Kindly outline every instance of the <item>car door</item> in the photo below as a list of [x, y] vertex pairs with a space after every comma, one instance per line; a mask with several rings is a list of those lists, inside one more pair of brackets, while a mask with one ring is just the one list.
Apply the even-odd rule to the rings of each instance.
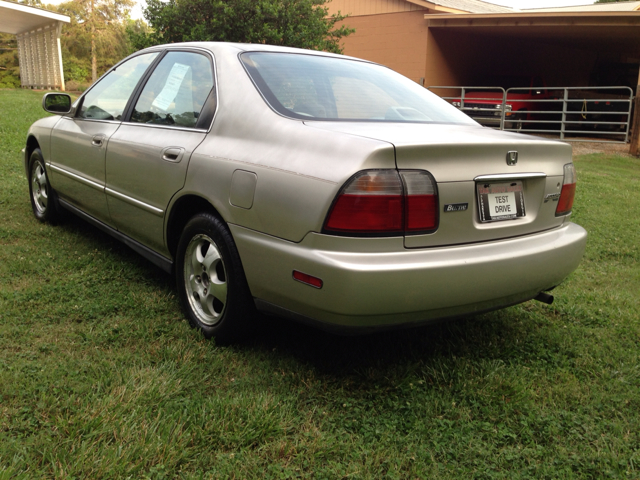
[[111, 218], [118, 230], [156, 251], [166, 254], [163, 231], [166, 209], [171, 199], [184, 185], [189, 160], [192, 152], [203, 140], [210, 125], [215, 109], [214, 75], [212, 59], [208, 54], [199, 51], [171, 50], [160, 60], [141, 91], [127, 119], [110, 138], [106, 158], [106, 193]]
[[73, 116], [63, 116], [53, 129], [51, 137], [51, 170], [56, 189], [60, 197], [92, 216], [106, 223], [111, 224], [104, 190], [105, 186], [105, 169], [106, 147], [109, 139], [120, 126], [123, 112], [136, 86], [159, 53], [155, 52], [136, 56], [119, 65], [98, 81], [80, 100]]

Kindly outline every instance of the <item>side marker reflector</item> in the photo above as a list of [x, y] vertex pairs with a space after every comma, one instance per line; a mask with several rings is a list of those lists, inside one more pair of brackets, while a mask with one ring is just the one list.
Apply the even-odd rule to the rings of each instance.
[[320, 289], [323, 285], [323, 281], [319, 278], [306, 274], [296, 270], [293, 270], [293, 276], [294, 280], [296, 280], [300, 282], [311, 286]]

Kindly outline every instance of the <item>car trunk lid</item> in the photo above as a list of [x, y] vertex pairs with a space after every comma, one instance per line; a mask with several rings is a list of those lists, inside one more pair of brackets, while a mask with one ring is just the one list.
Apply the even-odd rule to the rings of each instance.
[[[397, 169], [417, 169], [429, 171], [437, 181], [440, 219], [438, 230], [429, 234], [405, 236], [406, 248], [431, 247], [479, 242], [530, 234], [557, 227], [563, 223], [565, 217], [556, 217], [557, 194], [561, 191], [564, 164], [571, 162], [571, 147], [561, 142], [499, 131], [477, 126], [467, 126], [432, 124], [387, 123], [309, 122], [310, 126], [386, 141], [394, 145]], [[480, 199], [478, 188], [492, 190], [503, 187], [507, 190], [522, 190], [522, 197], [515, 194], [522, 208], [517, 211], [523, 216], [496, 220], [500, 215], [482, 215], [481, 209], [487, 208], [487, 195]]]

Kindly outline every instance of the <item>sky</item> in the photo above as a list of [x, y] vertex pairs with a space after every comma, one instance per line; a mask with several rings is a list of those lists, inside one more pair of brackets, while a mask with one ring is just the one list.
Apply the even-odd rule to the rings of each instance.
[[135, 20], [138, 19], [143, 19], [143, 16], [142, 11], [145, 6], [146, 8], [146, 2], [143, 0], [136, 0], [135, 5], [131, 11], [130, 14], [131, 18]]

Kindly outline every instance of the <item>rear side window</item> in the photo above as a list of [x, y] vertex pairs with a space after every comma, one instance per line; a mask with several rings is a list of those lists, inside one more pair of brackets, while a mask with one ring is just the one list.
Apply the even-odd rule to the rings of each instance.
[[366, 62], [340, 58], [311, 55], [268, 52], [248, 52], [241, 55], [241, 60], [257, 88], [270, 106], [282, 115], [298, 119], [360, 121], [476, 124], [469, 117], [434, 94], [403, 76], [387, 68]]
[[204, 55], [192, 52], [169, 52], [160, 62], [148, 80], [134, 108], [130, 121], [137, 123], [172, 125], [191, 128], [195, 127], [199, 116], [213, 87], [213, 74], [210, 60]]
[[104, 120], [121, 120], [124, 109], [133, 91], [149, 66], [158, 55], [158, 52], [139, 55], [132, 58], [117, 67], [106, 75], [84, 96], [80, 110], [77, 116], [81, 118]]

